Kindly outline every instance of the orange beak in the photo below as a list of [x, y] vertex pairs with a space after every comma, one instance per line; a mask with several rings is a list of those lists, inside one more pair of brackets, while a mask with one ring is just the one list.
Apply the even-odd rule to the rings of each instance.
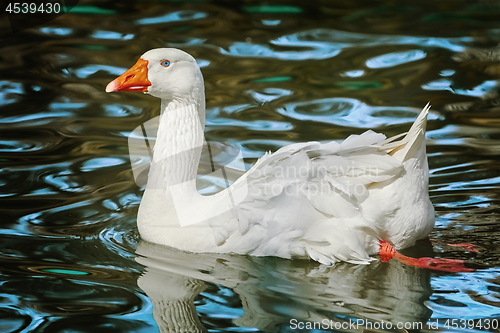
[[135, 65], [120, 76], [108, 84], [105, 90], [106, 92], [121, 91], [138, 91], [147, 92], [150, 85], [151, 87], [151, 83], [148, 78], [148, 61], [140, 58]]

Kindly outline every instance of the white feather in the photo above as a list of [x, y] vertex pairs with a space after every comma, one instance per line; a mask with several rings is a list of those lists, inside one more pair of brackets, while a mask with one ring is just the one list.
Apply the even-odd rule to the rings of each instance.
[[[188, 55], [176, 49], [151, 50], [142, 57], [150, 63], [148, 76], [153, 84], [161, 85], [167, 82], [183, 82], [170, 92], [168, 86], [155, 86], [150, 93], [162, 99], [162, 115], [154, 159], [159, 165], [150, 171], [148, 185], [139, 209], [138, 224], [141, 235], [145, 240], [193, 252], [239, 253], [261, 256], [308, 257], [324, 264], [333, 264], [338, 261], [347, 261], [355, 263], [367, 263], [372, 260], [369, 256], [378, 253], [380, 239], [389, 241], [398, 248], [407, 247], [430, 232], [434, 223], [434, 212], [428, 196], [428, 171], [424, 140], [426, 117], [430, 106], [425, 107], [406, 136], [386, 139], [385, 135], [370, 130], [360, 135], [352, 135], [342, 142], [310, 142], [294, 144], [281, 148], [273, 154], [267, 153], [228, 189], [209, 197], [199, 195], [194, 186], [185, 185], [174, 195], [166, 181], [175, 182], [177, 177], [195, 180], [199, 156], [193, 153], [175, 161], [171, 158], [159, 159], [159, 153], [188, 150], [203, 137], [204, 108], [203, 79], [195, 61]], [[187, 212], [178, 212], [175, 201], [178, 195], [185, 197], [190, 208]], [[180, 227], [180, 219], [190, 216], [207, 216], [205, 221], [190, 220], [187, 227]], [[153, 64], [168, 58], [171, 63], [167, 71]], [[197, 118], [202, 126], [186, 126]], [[158, 188], [163, 179], [165, 186]], [[175, 114], [175, 121], [169, 119]], [[173, 112], [182, 108], [183, 112]]]

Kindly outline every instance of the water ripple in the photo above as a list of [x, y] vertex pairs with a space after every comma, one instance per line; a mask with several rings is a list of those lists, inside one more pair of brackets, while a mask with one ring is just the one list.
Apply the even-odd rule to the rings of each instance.
[[92, 38], [101, 39], [123, 40], [130, 40], [134, 38], [134, 35], [129, 33], [130, 34], [123, 34], [112, 31], [107, 31], [97, 30], [99, 31], [95, 31], [90, 37]]
[[207, 13], [191, 10], [183, 10], [179, 11], [160, 16], [147, 18], [143, 18], [136, 21], [139, 24], [146, 25], [164, 23], [171, 22], [186, 21], [195, 20], [207, 17], [208, 15]]
[[[443, 48], [456, 52], [460, 52], [465, 50], [465, 46], [474, 40], [470, 37], [450, 38], [422, 37], [404, 36], [395, 36], [357, 33], [351, 32], [341, 31], [330, 29], [315, 29], [308, 30], [291, 35], [293, 40], [304, 40], [325, 43], [338, 48], [353, 47], [361, 47], [387, 45], [408, 45], [431, 46]], [[282, 37], [286, 39], [290, 37]]]
[[54, 35], [65, 36], [70, 35], [73, 33], [73, 29], [69, 28], [55, 27], [41, 27], [35, 30], [39, 31], [41, 33], [49, 35]]
[[246, 92], [251, 95], [257, 102], [261, 103], [265, 103], [270, 102], [277, 99], [281, 97], [288, 96], [293, 94], [293, 91], [285, 89], [275, 88], [266, 88], [261, 91], [250, 90]]
[[33, 152], [41, 150], [46, 147], [48, 147], [46, 145], [40, 142], [31, 142], [31, 143], [19, 141], [9, 140], [10, 141], [4, 140], [0, 140], [0, 153], [11, 152]]
[[124, 159], [115, 157], [112, 158], [108, 157], [102, 157], [98, 158], [94, 158], [86, 161], [80, 166], [80, 170], [83, 172], [87, 172], [102, 168], [110, 167], [123, 164], [128, 162], [128, 159]]
[[[472, 38], [423, 38], [403, 36], [391, 36], [371, 35], [324, 29], [316, 29], [301, 32], [278, 38], [270, 41], [270, 44], [282, 47], [288, 47], [293, 50], [287, 51], [281, 51], [275, 50], [270, 46], [258, 44], [236, 42], [231, 45], [228, 50], [220, 49], [220, 53], [234, 56], [257, 57], [267, 57], [290, 60], [325, 59], [331, 58], [336, 56], [340, 53], [342, 49], [349, 47], [363, 47], [375, 45], [411, 45], [432, 46], [444, 48], [457, 52], [465, 50], [465, 47], [461, 45], [472, 41]], [[367, 62], [368, 67], [373, 66], [373, 68], [387, 67], [393, 65], [425, 58], [425, 52], [418, 50], [412, 50], [404, 52], [385, 55]], [[305, 49], [295, 51], [294, 48]]]
[[24, 124], [28, 123], [32, 126], [37, 126], [49, 124], [53, 122], [54, 118], [72, 118], [72, 112], [59, 112], [46, 112], [35, 114], [30, 114], [23, 116], [16, 116], [0, 118], [1, 123], [13, 124], [24, 123]]
[[76, 69], [72, 68], [67, 68], [63, 69], [63, 76], [72, 77], [76, 77], [82, 79], [87, 78], [95, 74], [100, 71], [103, 71], [108, 74], [118, 76], [122, 74], [126, 71], [126, 68], [122, 68], [111, 66], [97, 64], [95, 65], [87, 65]]
[[470, 89], [464, 89], [452, 88], [453, 81], [448, 79], [441, 79], [432, 81], [423, 85], [421, 89], [428, 90], [446, 90], [458, 95], [472, 96], [477, 97], [482, 97], [495, 90], [496, 90], [499, 84], [496, 80], [491, 80], [485, 81], [477, 86]]
[[[500, 296], [499, 291], [491, 288], [495, 288], [499, 285], [488, 282], [489, 279], [496, 280], [500, 275], [497, 269], [490, 269], [471, 274], [460, 274], [458, 278], [446, 277], [435, 278], [431, 281], [434, 293], [430, 300], [425, 303], [433, 312], [433, 318], [449, 318], [450, 307], [453, 308], [453, 318], [469, 320], [470, 319], [476, 319], [479, 314], [483, 317], [487, 317], [492, 318], [500, 315], [500, 309], [496, 304], [492, 305], [486, 301], [477, 302], [483, 297], [494, 299], [497, 301]], [[453, 286], [454, 292], [449, 292], [449, 286]]]
[[[189, 308], [188, 321], [198, 319], [198, 331], [229, 332], [290, 332], [290, 318], [300, 318], [305, 321], [334, 320], [340, 323], [359, 318], [410, 322], [454, 318], [479, 319], [500, 317], [500, 278], [498, 250], [500, 195], [500, 130], [498, 118], [499, 5], [489, 2], [475, 4], [465, 1], [380, 5], [359, 1], [342, 5], [324, 2], [319, 6], [291, 0], [285, 4], [228, 4], [218, 1], [102, 2], [74, 7], [71, 12], [37, 27], [8, 36], [0, 48], [0, 216], [0, 331], [13, 332], [155, 332], [166, 322], [169, 298], [181, 294], [185, 297], [174, 301]], [[294, 142], [340, 140], [371, 128], [390, 136], [406, 131], [422, 106], [429, 100], [432, 105], [427, 131], [430, 174], [430, 194], [437, 213], [436, 226], [428, 241], [406, 250], [417, 255], [463, 259], [481, 268], [472, 274], [446, 274], [408, 267], [394, 261], [358, 267], [348, 264], [325, 268], [311, 261], [191, 254], [160, 247], [148, 253], [138, 236], [136, 216], [144, 187], [137, 187], [129, 163], [127, 140], [133, 129], [158, 115], [158, 100], [135, 93], [105, 94], [106, 83], [125, 71], [147, 48], [178, 47], [194, 55], [205, 77], [208, 107], [206, 136], [212, 146], [212, 165], [223, 164], [241, 149], [247, 169], [264, 153]], [[228, 184], [211, 174], [211, 163], [201, 163], [197, 185], [204, 194], [217, 192]], [[231, 181], [243, 173], [242, 169], [227, 171]], [[147, 162], [147, 158], [133, 157], [134, 166]], [[476, 247], [461, 248], [457, 243], [470, 243]], [[209, 160], [205, 151], [201, 162]]]
[[408, 50], [410, 51], [391, 53], [386, 54], [373, 58], [366, 61], [366, 66], [369, 68], [382, 68], [391, 67], [422, 59], [426, 57], [426, 53], [420, 50]]
[[[291, 103], [277, 110], [280, 114], [300, 120], [306, 120], [323, 122], [340, 126], [364, 128], [375, 128], [389, 124], [412, 123], [421, 110], [407, 107], [375, 107], [369, 106], [355, 99], [341, 98], [329, 98], [327, 99], [315, 100], [307, 102]], [[431, 120], [439, 119], [439, 117], [431, 113], [427, 119]]]
[[23, 94], [23, 91], [22, 84], [17, 82], [7, 81], [0, 81], [0, 89], [2, 92], [0, 95], [0, 105], [5, 105], [18, 102], [22, 99], [21, 98], [20, 94]]

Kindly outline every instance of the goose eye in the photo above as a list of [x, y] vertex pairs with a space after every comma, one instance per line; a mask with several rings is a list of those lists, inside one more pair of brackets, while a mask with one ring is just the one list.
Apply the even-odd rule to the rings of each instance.
[[170, 65], [170, 61], [166, 60], [162, 60], [161, 63], [162, 66], [167, 67]]

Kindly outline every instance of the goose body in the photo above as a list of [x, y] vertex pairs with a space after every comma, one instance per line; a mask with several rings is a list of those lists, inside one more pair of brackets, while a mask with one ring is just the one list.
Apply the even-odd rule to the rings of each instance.
[[273, 153], [267, 153], [249, 170], [228, 188], [214, 195], [204, 196], [197, 192], [195, 183], [203, 139], [205, 116], [205, 102], [203, 78], [194, 58], [181, 50], [164, 48], [147, 51], [133, 67], [107, 86], [106, 91], [141, 91], [161, 98], [161, 113], [156, 143], [145, 192], [140, 205], [137, 224], [143, 240], [192, 252], [232, 253], [289, 258], [310, 258], [324, 264], [346, 261], [356, 263], [368, 263], [381, 250], [381, 241], [387, 242], [397, 249], [408, 247], [429, 234], [434, 224], [434, 210], [428, 195], [428, 168], [425, 145], [426, 120], [429, 106], [424, 108], [408, 132], [388, 139], [383, 135], [370, 130], [360, 135], [352, 135], [342, 142], [313, 142], [290, 144]]

